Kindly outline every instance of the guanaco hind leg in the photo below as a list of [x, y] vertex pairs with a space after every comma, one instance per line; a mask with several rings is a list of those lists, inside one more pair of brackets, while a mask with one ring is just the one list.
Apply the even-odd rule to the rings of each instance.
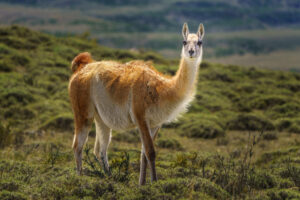
[[75, 129], [75, 133], [73, 143], [73, 148], [76, 164], [77, 168], [77, 172], [80, 176], [82, 173], [82, 153], [83, 147], [87, 140], [88, 135], [90, 127], [89, 125], [85, 125], [79, 129]]
[[101, 163], [102, 163], [103, 167], [104, 170], [109, 173], [109, 165], [107, 155], [107, 151], [111, 138], [111, 130], [107, 125], [106, 126], [97, 112], [95, 115], [96, 133], [96, 138], [94, 150], [94, 153]]

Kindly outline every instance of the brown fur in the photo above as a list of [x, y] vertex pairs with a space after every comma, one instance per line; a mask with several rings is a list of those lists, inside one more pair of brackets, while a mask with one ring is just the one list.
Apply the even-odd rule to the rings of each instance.
[[154, 104], [160, 103], [163, 104], [172, 101], [180, 100], [185, 95], [186, 89], [185, 84], [188, 78], [187, 68], [183, 63], [177, 75], [173, 77], [166, 76], [157, 71], [152, 65], [151, 63], [137, 60], [123, 64], [113, 61], [97, 62], [90, 64], [83, 75], [87, 79], [91, 79], [91, 77], [98, 75], [103, 82], [108, 92], [116, 103], [124, 103], [127, 99], [131, 89], [142, 99], [138, 102], [145, 104], [142, 109]]
[[[79, 54], [73, 59], [71, 68], [74, 73], [73, 74], [70, 79], [68, 88], [72, 109], [74, 114], [75, 128], [75, 135], [77, 135], [80, 130], [85, 126], [88, 126], [89, 122], [93, 119], [89, 119], [90, 98], [90, 80], [85, 78], [82, 74], [82, 73], [81, 69], [85, 67], [86, 64], [93, 62], [91, 56], [88, 52], [84, 52]], [[76, 139], [74, 145], [73, 143], [73, 148], [76, 148], [77, 144], [77, 140]]]

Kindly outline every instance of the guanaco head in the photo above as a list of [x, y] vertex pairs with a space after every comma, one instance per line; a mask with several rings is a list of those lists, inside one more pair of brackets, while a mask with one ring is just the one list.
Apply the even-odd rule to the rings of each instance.
[[186, 57], [184, 58], [193, 59], [198, 58], [202, 56], [202, 40], [204, 36], [204, 27], [202, 23], [199, 25], [198, 30], [196, 34], [190, 33], [189, 34], [189, 29], [187, 23], [184, 23], [182, 30], [183, 40], [182, 56]]

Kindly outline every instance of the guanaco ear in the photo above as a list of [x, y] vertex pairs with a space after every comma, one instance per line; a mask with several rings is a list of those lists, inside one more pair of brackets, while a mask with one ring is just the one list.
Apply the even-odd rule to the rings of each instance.
[[185, 23], [183, 24], [182, 33], [184, 40], [187, 40], [189, 33], [189, 29], [187, 23]]
[[198, 28], [197, 35], [199, 39], [199, 40], [203, 39], [205, 31], [204, 32], [204, 27], [202, 23], [200, 23]]

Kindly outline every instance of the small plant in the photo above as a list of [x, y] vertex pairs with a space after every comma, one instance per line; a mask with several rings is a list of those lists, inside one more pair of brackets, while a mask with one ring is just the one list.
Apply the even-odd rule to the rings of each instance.
[[263, 135], [263, 131], [261, 131], [257, 137], [249, 132], [248, 139], [248, 143], [246, 148], [242, 154], [241, 158], [236, 161], [232, 156], [228, 157], [225, 157], [217, 154], [212, 160], [214, 161], [213, 166], [214, 164], [214, 169], [212, 173], [209, 178], [216, 183], [226, 190], [234, 196], [236, 197], [242, 195], [246, 191], [250, 193], [252, 191], [253, 185], [249, 180], [250, 180], [252, 174], [255, 173], [255, 168], [252, 164], [252, 159], [254, 152], [254, 148], [261, 139]]
[[11, 144], [13, 140], [13, 136], [10, 130], [9, 126], [4, 127], [0, 122], [0, 149], [10, 145]]
[[264, 140], [277, 140], [278, 138], [278, 133], [276, 132], [268, 132], [264, 134], [263, 137]]
[[88, 166], [89, 167], [88, 174], [102, 178], [107, 177], [113, 178], [116, 181], [121, 182], [125, 182], [129, 181], [130, 175], [129, 168], [130, 162], [130, 158], [128, 153], [126, 152], [122, 152], [120, 156], [121, 157], [114, 158], [111, 163], [109, 171], [104, 170], [100, 162], [95, 155], [91, 155], [90, 151], [90, 147], [87, 146], [84, 150], [85, 154], [85, 158], [83, 160]]
[[61, 154], [59, 146], [56, 145], [52, 143], [50, 144], [50, 148], [46, 158], [46, 163], [51, 165], [51, 168], [53, 168], [56, 163], [61, 159], [62, 155], [62, 152]]
[[208, 172], [207, 173], [206, 168], [208, 164], [210, 161], [210, 157], [205, 157], [197, 156], [199, 155], [195, 152], [191, 152], [193, 153], [183, 153], [177, 154], [176, 159], [174, 163], [172, 163], [172, 167], [174, 168], [178, 167], [182, 167], [188, 170], [189, 172], [189, 174], [198, 175], [199, 173], [199, 168], [201, 169], [202, 173], [201, 172], [202, 177], [206, 177]]
[[183, 149], [182, 145], [177, 141], [179, 140], [173, 139], [166, 139], [160, 138], [162, 139], [158, 139], [157, 142], [157, 146], [161, 148], [174, 149], [178, 150], [182, 150]]
[[86, 146], [85, 150], [84, 148], [85, 157], [83, 158], [83, 162], [84, 162], [88, 165], [90, 169], [88, 170], [88, 174], [100, 177], [102, 178], [105, 177], [105, 173], [102, 169], [100, 163], [97, 158], [93, 153], [92, 157], [90, 152], [91, 148], [88, 146]]
[[217, 146], [224, 146], [228, 145], [229, 141], [228, 138], [224, 137], [219, 137], [221, 138], [217, 138], [216, 143]]
[[122, 152], [120, 157], [112, 159], [111, 168], [112, 176], [114, 180], [121, 182], [125, 182], [129, 181], [129, 174], [130, 176], [129, 170], [130, 158], [128, 153], [126, 152]]

